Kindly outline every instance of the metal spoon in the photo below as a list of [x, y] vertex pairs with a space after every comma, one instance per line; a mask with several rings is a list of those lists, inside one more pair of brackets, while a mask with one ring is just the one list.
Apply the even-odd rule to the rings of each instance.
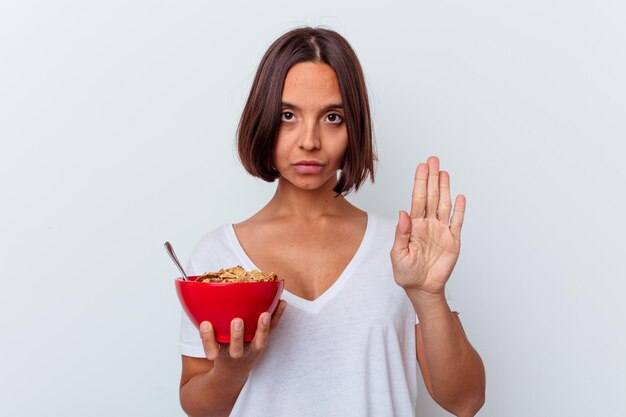
[[183, 275], [185, 281], [189, 281], [189, 279], [183, 268], [180, 263], [176, 255], [172, 246], [169, 242], [165, 242], [164, 246], [166, 250], [171, 258]]

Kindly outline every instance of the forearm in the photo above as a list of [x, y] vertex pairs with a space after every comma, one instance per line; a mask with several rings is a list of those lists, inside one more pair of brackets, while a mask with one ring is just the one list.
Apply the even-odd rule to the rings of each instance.
[[232, 373], [228, 373], [220, 369], [213, 368], [205, 373], [196, 375], [181, 387], [180, 392], [180, 399], [181, 405], [186, 414], [191, 417], [227, 417], [230, 413], [247, 378], [247, 374]]
[[413, 293], [407, 292], [420, 321], [421, 338], [423, 342], [423, 354], [429, 374], [434, 400], [444, 408], [458, 416], [473, 416], [483, 404], [485, 389], [485, 377], [484, 368], [480, 357], [468, 341], [459, 322], [450, 311], [443, 294], [437, 295], [417, 292]]

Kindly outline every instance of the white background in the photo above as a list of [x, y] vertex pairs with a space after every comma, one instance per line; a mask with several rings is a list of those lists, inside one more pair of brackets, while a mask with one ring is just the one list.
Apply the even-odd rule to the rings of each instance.
[[[276, 186], [248, 176], [237, 161], [234, 144], [236, 126], [259, 60], [273, 40], [296, 25], [322, 25], [342, 33], [354, 47], [364, 68], [370, 93], [379, 158], [376, 180], [348, 198], [362, 208], [392, 217], [409, 208], [414, 168], [434, 154], [451, 176], [453, 196], [462, 193], [468, 199], [461, 255], [449, 284], [468, 335], [485, 362], [488, 382], [487, 399], [479, 417], [626, 416], [626, 309], [624, 301], [624, 152], [626, 104], [626, 7], [622, 1], [542, 0], [482, 0], [414, 2], [308, 2], [90, 1], [3, 1], [0, 5], [0, 257], [0, 416], [183, 416], [178, 403], [180, 360], [177, 349], [180, 312], [172, 281], [177, 273], [162, 246], [169, 239], [184, 260], [202, 234], [224, 223], [242, 221], [264, 206]], [[418, 416], [446, 416], [421, 388]]]

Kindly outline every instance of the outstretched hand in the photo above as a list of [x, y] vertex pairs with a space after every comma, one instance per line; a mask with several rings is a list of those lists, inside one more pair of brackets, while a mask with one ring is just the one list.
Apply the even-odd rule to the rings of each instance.
[[432, 294], [440, 294], [444, 292], [445, 285], [451, 274], [460, 254], [460, 238], [466, 204], [464, 195], [458, 195], [455, 200], [454, 211], [451, 218], [450, 178], [447, 172], [439, 170], [439, 159], [433, 156], [428, 159], [426, 164], [420, 163], [417, 167], [415, 176], [410, 214], [400, 210], [394, 243], [390, 252], [395, 282], [406, 290], [419, 290]]

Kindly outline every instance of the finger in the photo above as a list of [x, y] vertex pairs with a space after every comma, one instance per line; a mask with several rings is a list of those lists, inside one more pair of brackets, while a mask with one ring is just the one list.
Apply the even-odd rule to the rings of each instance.
[[257, 327], [254, 338], [251, 343], [251, 349], [257, 351], [264, 349], [266, 347], [269, 334], [271, 318], [271, 314], [266, 312], [261, 314], [259, 318]]
[[395, 237], [391, 253], [393, 257], [401, 257], [408, 249], [410, 239], [411, 231], [411, 225], [412, 223], [411, 218], [406, 212], [401, 210], [399, 213], [399, 220], [396, 229]]
[[450, 185], [450, 179], [449, 174], [445, 171], [440, 171], [439, 181], [440, 197], [437, 217], [439, 220], [448, 224], [450, 217], [451, 208]]
[[270, 329], [271, 329], [275, 328], [280, 320], [287, 305], [286, 301], [284, 300], [280, 300], [279, 304], [273, 314], [272, 317], [270, 325]]
[[437, 210], [439, 202], [439, 162], [438, 158], [433, 156], [428, 158], [428, 166], [427, 195], [427, 201], [425, 217], [436, 218]]
[[423, 217], [427, 202], [427, 188], [428, 168], [427, 164], [420, 163], [417, 167], [414, 179], [411, 207], [410, 216], [412, 218], [419, 218]]
[[236, 318], [231, 321], [231, 331], [229, 349], [229, 353], [232, 358], [239, 358], [243, 356], [244, 349], [243, 342], [244, 327], [243, 320], [239, 318]]
[[465, 196], [461, 195], [458, 195], [455, 200], [454, 212], [453, 213], [450, 225], [451, 233], [458, 239], [460, 239], [461, 232], [466, 204]]
[[203, 321], [200, 326], [200, 333], [205, 354], [207, 359], [214, 361], [218, 357], [219, 353], [219, 346], [216, 341], [213, 327], [211, 323], [207, 321]]

